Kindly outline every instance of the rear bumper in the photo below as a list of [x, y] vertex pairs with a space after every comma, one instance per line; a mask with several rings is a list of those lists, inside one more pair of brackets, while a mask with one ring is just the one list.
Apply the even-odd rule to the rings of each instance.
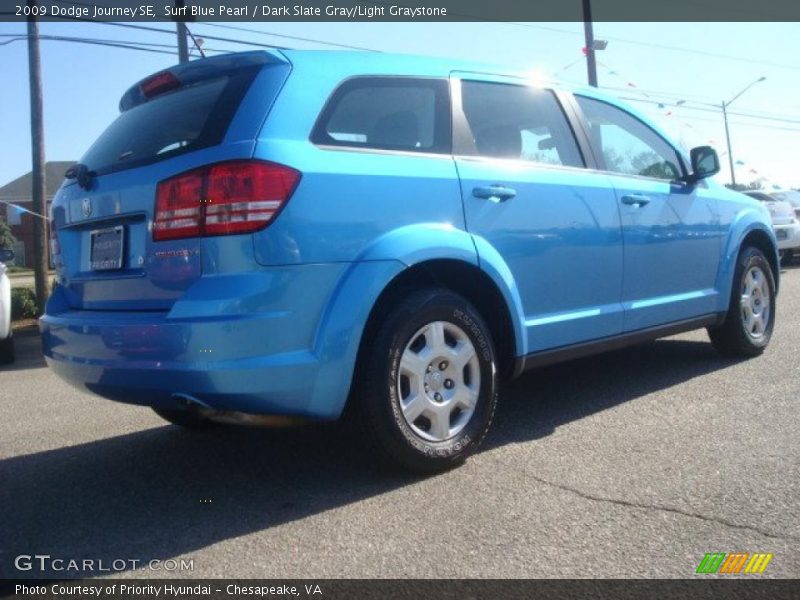
[[314, 350], [316, 330], [328, 298], [345, 265], [315, 265], [299, 267], [276, 268], [243, 275], [202, 278], [167, 312], [78, 311], [67, 307], [61, 289], [57, 287], [40, 322], [45, 359], [49, 367], [72, 385], [110, 399], [136, 404], [173, 408], [181, 406], [181, 396], [190, 396], [210, 408], [262, 414], [295, 415], [325, 419], [337, 417], [341, 408], [333, 397], [328, 405], [318, 399], [326, 394], [316, 386], [320, 362]]
[[[47, 315], [40, 320], [45, 358], [48, 365], [57, 375], [76, 387], [110, 399], [129, 403], [166, 408], [179, 408], [182, 397], [188, 396], [210, 408], [263, 414], [298, 415], [325, 418], [325, 414], [310, 414], [309, 406], [317, 369], [317, 361], [310, 352], [297, 352], [245, 359], [194, 361], [177, 360], [176, 339], [181, 344], [210, 329], [202, 324], [173, 325], [154, 321], [136, 324], [88, 323], [84, 315], [70, 314], [56, 317]], [[139, 346], [129, 352], [114, 346], [114, 340], [139, 337], [144, 330], [151, 340], [164, 339], [164, 345], [146, 350]]]

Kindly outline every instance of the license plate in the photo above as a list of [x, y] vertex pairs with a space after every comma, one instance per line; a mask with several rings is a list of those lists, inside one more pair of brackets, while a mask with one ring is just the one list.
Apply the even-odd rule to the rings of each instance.
[[124, 226], [116, 226], [116, 227], [93, 231], [91, 233], [91, 268], [96, 271], [117, 270], [122, 268], [123, 264], [124, 232]]
[[787, 230], [776, 230], [776, 238], [780, 240], [788, 238], [788, 234]]

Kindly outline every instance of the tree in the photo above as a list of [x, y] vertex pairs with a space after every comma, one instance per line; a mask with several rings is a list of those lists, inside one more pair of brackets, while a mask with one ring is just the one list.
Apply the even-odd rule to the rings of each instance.
[[0, 220], [0, 248], [13, 249], [13, 248], [17, 241], [12, 232], [10, 227], [4, 220]]

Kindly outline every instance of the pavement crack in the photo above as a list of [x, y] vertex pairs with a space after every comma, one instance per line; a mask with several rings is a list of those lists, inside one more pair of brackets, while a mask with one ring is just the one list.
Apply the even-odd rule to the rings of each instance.
[[543, 484], [578, 496], [587, 500], [612, 504], [629, 508], [635, 508], [644, 510], [665, 512], [721, 525], [729, 528], [754, 532], [758, 534], [771, 539], [800, 541], [800, 537], [789, 535], [781, 535], [750, 525], [745, 525], [717, 517], [705, 515], [665, 505], [642, 503], [596, 495], [567, 485], [554, 482], [533, 474], [527, 473], [531, 478]]

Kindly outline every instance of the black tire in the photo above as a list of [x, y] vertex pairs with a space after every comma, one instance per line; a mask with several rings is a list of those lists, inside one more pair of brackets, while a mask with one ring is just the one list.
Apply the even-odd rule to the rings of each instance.
[[152, 410], [163, 419], [175, 425], [188, 429], [204, 429], [213, 426], [215, 423], [193, 411], [189, 410], [174, 409], [164, 409], [152, 407]]
[[781, 266], [789, 266], [793, 264], [795, 259], [795, 251], [791, 249], [780, 252], [780, 262]]
[[6, 339], [0, 341], [0, 364], [9, 364], [14, 362], [15, 358], [15, 353], [13, 335], [10, 334]]
[[[362, 349], [353, 400], [356, 424], [382, 456], [396, 466], [418, 473], [428, 474], [446, 470], [461, 463], [478, 448], [490, 426], [497, 403], [495, 353], [489, 329], [478, 311], [461, 296], [447, 290], [433, 288], [413, 292], [394, 306], [377, 329], [368, 346]], [[400, 366], [402, 355], [408, 345], [421, 340], [427, 346], [427, 333], [419, 332], [435, 323], [443, 323], [442, 340], [455, 352], [455, 336], [460, 336], [463, 342], [469, 341], [475, 351], [468, 365], [459, 370], [453, 363], [446, 372], [441, 365], [448, 364], [434, 352], [423, 363], [436, 354], [423, 378], [417, 380], [417, 390], [429, 407], [433, 407], [433, 396], [438, 396], [442, 411], [447, 413], [448, 432], [438, 440], [425, 439], [420, 432], [426, 418], [423, 414], [410, 424], [404, 415], [402, 407], [404, 377], [407, 386], [407, 375], [401, 375]], [[458, 386], [463, 384], [474, 399], [471, 410], [455, 406], [455, 393], [465, 393]], [[430, 372], [435, 361], [443, 371], [437, 374]], [[422, 390], [420, 383], [433, 386]], [[430, 431], [433, 436], [434, 423], [430, 421]], [[444, 379], [449, 371], [454, 379]], [[473, 370], [481, 376], [478, 382]], [[452, 429], [455, 434], [446, 439]], [[442, 392], [434, 394], [433, 388]], [[451, 424], [455, 416], [456, 426]]]
[[[725, 356], [743, 358], [753, 357], [761, 354], [769, 344], [775, 323], [775, 283], [773, 271], [767, 259], [761, 251], [753, 247], [745, 247], [740, 252], [734, 274], [730, 305], [722, 325], [708, 329], [712, 344], [719, 353]], [[744, 321], [741, 301], [745, 290], [746, 278], [755, 268], [765, 276], [769, 292], [768, 313], [763, 331], [756, 335], [748, 331]]]

